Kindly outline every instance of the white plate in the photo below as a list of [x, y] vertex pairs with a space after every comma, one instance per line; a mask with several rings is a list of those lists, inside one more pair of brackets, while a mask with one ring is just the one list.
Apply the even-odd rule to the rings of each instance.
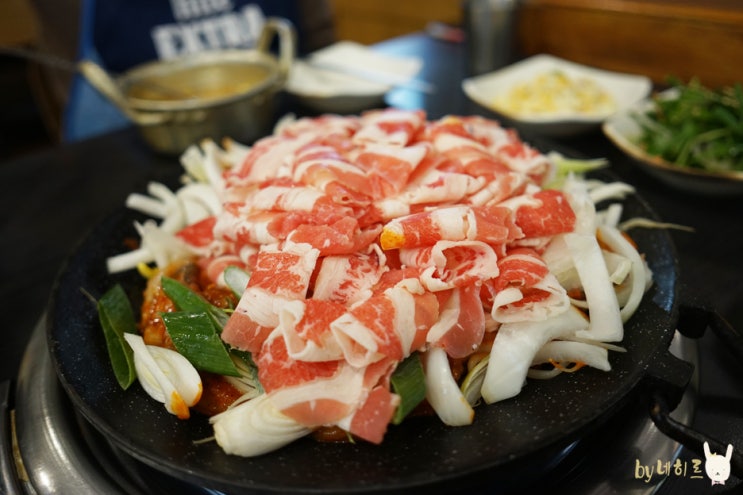
[[[648, 96], [652, 87], [650, 79], [644, 76], [608, 71], [579, 64], [546, 54], [540, 54], [521, 61], [494, 72], [466, 79], [462, 83], [462, 89], [468, 97], [480, 105], [498, 114], [509, 124], [531, 132], [553, 137], [570, 137], [600, 128], [601, 123], [614, 112], [623, 110]], [[512, 90], [516, 85], [530, 82], [540, 75], [553, 70], [560, 70], [573, 80], [580, 78], [589, 78], [610, 95], [616, 105], [613, 110], [597, 114], [565, 113], [522, 116], [506, 113], [493, 107], [493, 102], [500, 96]]]
[[[642, 130], [633, 115], [650, 109], [652, 105], [651, 99], [644, 99], [631, 107], [615, 114], [605, 121], [602, 126], [602, 130], [609, 140], [632, 159], [644, 171], [657, 179], [674, 188], [682, 191], [711, 196], [733, 196], [743, 194], [743, 172], [712, 172], [684, 167], [671, 163], [660, 157], [648, 154], [637, 144], [639, 140]], [[664, 93], [664, 97], [673, 97], [673, 89]]]
[[385, 94], [396, 85], [408, 83], [420, 70], [424, 61], [416, 57], [395, 57], [380, 53], [358, 43], [349, 41], [340, 41], [312, 53], [304, 60], [295, 60], [286, 85], [287, 92], [291, 94], [303, 105], [319, 112], [346, 113], [354, 113], [383, 105]]
[[391, 89], [390, 85], [370, 81], [341, 72], [314, 67], [302, 61], [296, 61], [293, 65], [291, 75], [287, 83], [287, 91], [292, 95], [304, 106], [314, 111], [344, 114], [357, 112], [384, 104], [384, 95]]

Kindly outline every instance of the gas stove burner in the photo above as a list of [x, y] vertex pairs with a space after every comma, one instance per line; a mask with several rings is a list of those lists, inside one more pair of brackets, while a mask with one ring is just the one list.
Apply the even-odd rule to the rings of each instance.
[[[46, 345], [45, 322], [43, 317], [32, 335], [21, 366], [15, 396], [15, 426], [17, 445], [25, 474], [8, 479], [3, 471], [3, 477], [8, 485], [3, 493], [43, 495], [57, 493], [93, 493], [146, 495], [162, 493], [177, 493], [185, 495], [218, 495], [222, 492], [193, 485], [164, 473], [137, 460], [110, 443], [76, 412], [58, 382]], [[641, 452], [644, 457], [675, 460], [682, 446], [657, 430], [649, 416], [645, 404], [634, 401], [612, 416], [597, 432], [550, 453], [550, 458], [536, 468], [540, 484], [546, 483], [556, 491], [562, 486], [569, 487], [570, 493], [587, 495], [617, 491], [630, 480], [634, 471], [634, 463]], [[696, 370], [682, 400], [672, 416], [683, 424], [692, 424], [698, 386], [698, 375]], [[676, 333], [670, 347], [672, 354], [698, 367], [697, 342]], [[522, 478], [484, 489], [483, 493], [505, 493], [511, 490], [523, 491], [527, 483]], [[657, 483], [640, 484], [634, 480], [632, 492], [637, 495], [657, 492]], [[14, 463], [4, 455], [3, 464], [10, 470]]]

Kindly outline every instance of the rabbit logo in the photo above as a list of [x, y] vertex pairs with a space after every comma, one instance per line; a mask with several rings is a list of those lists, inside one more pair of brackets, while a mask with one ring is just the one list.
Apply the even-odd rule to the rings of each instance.
[[729, 478], [731, 468], [730, 461], [732, 456], [733, 448], [732, 444], [728, 444], [725, 456], [714, 453], [711, 452], [708, 442], [704, 442], [703, 446], [706, 460], [705, 461], [705, 472], [710, 479], [712, 485], [719, 484], [724, 485], [726, 480]]

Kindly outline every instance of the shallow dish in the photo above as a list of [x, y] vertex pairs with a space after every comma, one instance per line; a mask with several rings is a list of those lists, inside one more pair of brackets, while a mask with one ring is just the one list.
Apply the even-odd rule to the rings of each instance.
[[300, 104], [313, 111], [344, 114], [357, 112], [382, 105], [384, 101], [385, 94], [391, 89], [390, 85], [370, 81], [342, 72], [315, 67], [303, 61], [297, 61], [293, 64], [291, 74], [287, 84], [287, 90]]
[[[648, 96], [652, 86], [650, 79], [644, 76], [607, 71], [579, 64], [546, 54], [540, 54], [516, 63], [494, 72], [466, 79], [462, 83], [463, 92], [472, 100], [497, 114], [508, 124], [526, 131], [552, 137], [570, 137], [600, 128], [602, 122], [615, 112], [625, 109]], [[591, 113], [583, 113], [575, 111], [564, 111], [546, 114], [519, 115], [497, 108], [496, 100], [509, 92], [518, 85], [532, 82], [539, 76], [552, 71], [559, 71], [565, 74], [570, 80], [585, 79], [592, 82], [612, 99], [614, 103], [613, 108]]]
[[355, 113], [384, 105], [384, 95], [395, 86], [408, 83], [421, 69], [423, 61], [416, 57], [395, 57], [377, 52], [359, 43], [348, 41], [340, 41], [310, 54], [305, 60], [295, 60], [285, 89], [302, 105], [317, 112], [346, 114]]
[[671, 187], [690, 193], [712, 196], [733, 196], [743, 194], [743, 172], [713, 172], [676, 165], [658, 156], [650, 155], [637, 143], [642, 130], [633, 115], [649, 109], [653, 102], [649, 99], [645, 99], [631, 107], [615, 114], [605, 121], [602, 126], [603, 132], [611, 142], [630, 157], [635, 164], [645, 172]]

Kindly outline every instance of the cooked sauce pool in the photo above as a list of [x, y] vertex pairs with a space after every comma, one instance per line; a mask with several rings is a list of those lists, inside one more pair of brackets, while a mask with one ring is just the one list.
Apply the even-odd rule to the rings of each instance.
[[163, 101], [175, 101], [194, 98], [207, 100], [216, 99], [247, 92], [267, 79], [271, 73], [268, 68], [252, 64], [227, 63], [218, 65], [208, 65], [180, 68], [165, 74], [157, 74], [132, 83], [126, 90], [127, 97], [133, 99]]

